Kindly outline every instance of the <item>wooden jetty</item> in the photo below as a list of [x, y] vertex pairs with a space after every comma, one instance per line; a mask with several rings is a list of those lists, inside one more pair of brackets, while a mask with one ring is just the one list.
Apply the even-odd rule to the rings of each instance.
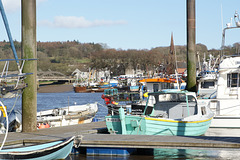
[[[150, 135], [152, 136], [144, 135], [111, 135], [106, 132], [106, 126], [105, 122], [92, 122], [94, 123], [83, 124], [68, 126], [51, 128], [41, 129], [35, 132], [23, 133], [9, 132], [7, 139], [6, 144], [10, 143], [14, 141], [25, 141], [29, 142], [38, 140], [41, 141], [49, 141], [74, 136], [80, 136], [79, 143], [78, 145], [80, 150], [82, 149], [86, 151], [86, 150], [95, 148], [106, 148], [107, 150], [114, 149], [143, 149], [164, 148], [187, 149], [201, 149], [205, 148], [218, 149], [240, 149], [240, 137], [220, 136], [193, 136], [189, 137], [183, 136], [158, 136]], [[209, 132], [213, 132], [216, 133], [217, 129], [212, 129], [212, 131], [210, 127]], [[2, 141], [5, 135], [0, 135], [0, 141]], [[97, 155], [94, 151], [87, 154], [92, 154]], [[238, 129], [235, 133], [240, 133]], [[231, 132], [229, 128], [227, 132]], [[218, 132], [222, 132], [221, 130]]]

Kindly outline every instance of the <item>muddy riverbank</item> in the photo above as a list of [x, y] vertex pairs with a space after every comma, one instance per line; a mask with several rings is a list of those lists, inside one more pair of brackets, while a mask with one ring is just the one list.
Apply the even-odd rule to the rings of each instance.
[[65, 92], [69, 92], [73, 91], [73, 85], [71, 84], [49, 84], [45, 85], [40, 85], [37, 92], [40, 93], [58, 93]]

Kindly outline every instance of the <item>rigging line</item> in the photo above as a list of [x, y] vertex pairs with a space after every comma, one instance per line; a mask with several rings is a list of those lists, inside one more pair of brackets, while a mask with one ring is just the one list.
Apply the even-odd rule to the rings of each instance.
[[[7, 66], [9, 65], [9, 61], [6, 61], [2, 72], [1, 77], [3, 77], [5, 71]], [[6, 72], [7, 72], [7, 71], [6, 70]], [[7, 73], [6, 74], [7, 76]]]
[[13, 106], [11, 110], [10, 109], [10, 114], [15, 107], [17, 102], [17, 101], [20, 96], [17, 92], [17, 96]]

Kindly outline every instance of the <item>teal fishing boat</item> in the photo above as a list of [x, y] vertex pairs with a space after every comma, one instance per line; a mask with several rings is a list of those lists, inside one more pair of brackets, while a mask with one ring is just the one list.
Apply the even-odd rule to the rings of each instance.
[[165, 135], [188, 136], [197, 136], [202, 135], [206, 132], [209, 127], [214, 114], [209, 108], [206, 104], [197, 102], [196, 95], [194, 92], [183, 91], [179, 90], [166, 90], [158, 92], [149, 93], [145, 109], [142, 115], [136, 115], [126, 114], [126, 111], [121, 107], [118, 114], [106, 116], [106, 123], [108, 130], [111, 134], [118, 134], [141, 135]]

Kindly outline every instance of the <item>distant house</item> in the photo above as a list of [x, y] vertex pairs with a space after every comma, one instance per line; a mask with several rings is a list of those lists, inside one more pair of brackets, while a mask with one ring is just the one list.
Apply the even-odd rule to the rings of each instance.
[[104, 81], [108, 81], [108, 80], [110, 77], [110, 71], [106, 70], [107, 71], [97, 71], [93, 69], [93, 70], [88, 69], [84, 69], [78, 70], [80, 69], [75, 69], [73, 73], [72, 71], [72, 76], [77, 80], [81, 82], [85, 82], [90, 80], [89, 79], [92, 81], [93, 79], [93, 81], [97, 81], [98, 82], [103, 80]]
[[84, 71], [80, 71], [79, 69], [75, 69], [73, 73], [72, 72], [73, 77], [74, 77], [79, 80], [81, 80], [88, 79], [89, 73], [90, 72]]
[[127, 67], [125, 70], [125, 75], [128, 75], [132, 77], [136, 77], [143, 76], [144, 71], [140, 70], [142, 69], [136, 68], [138, 69], [133, 69], [133, 67]]
[[177, 73], [179, 74], [186, 75], [187, 70], [187, 66], [186, 62], [177, 62]]

